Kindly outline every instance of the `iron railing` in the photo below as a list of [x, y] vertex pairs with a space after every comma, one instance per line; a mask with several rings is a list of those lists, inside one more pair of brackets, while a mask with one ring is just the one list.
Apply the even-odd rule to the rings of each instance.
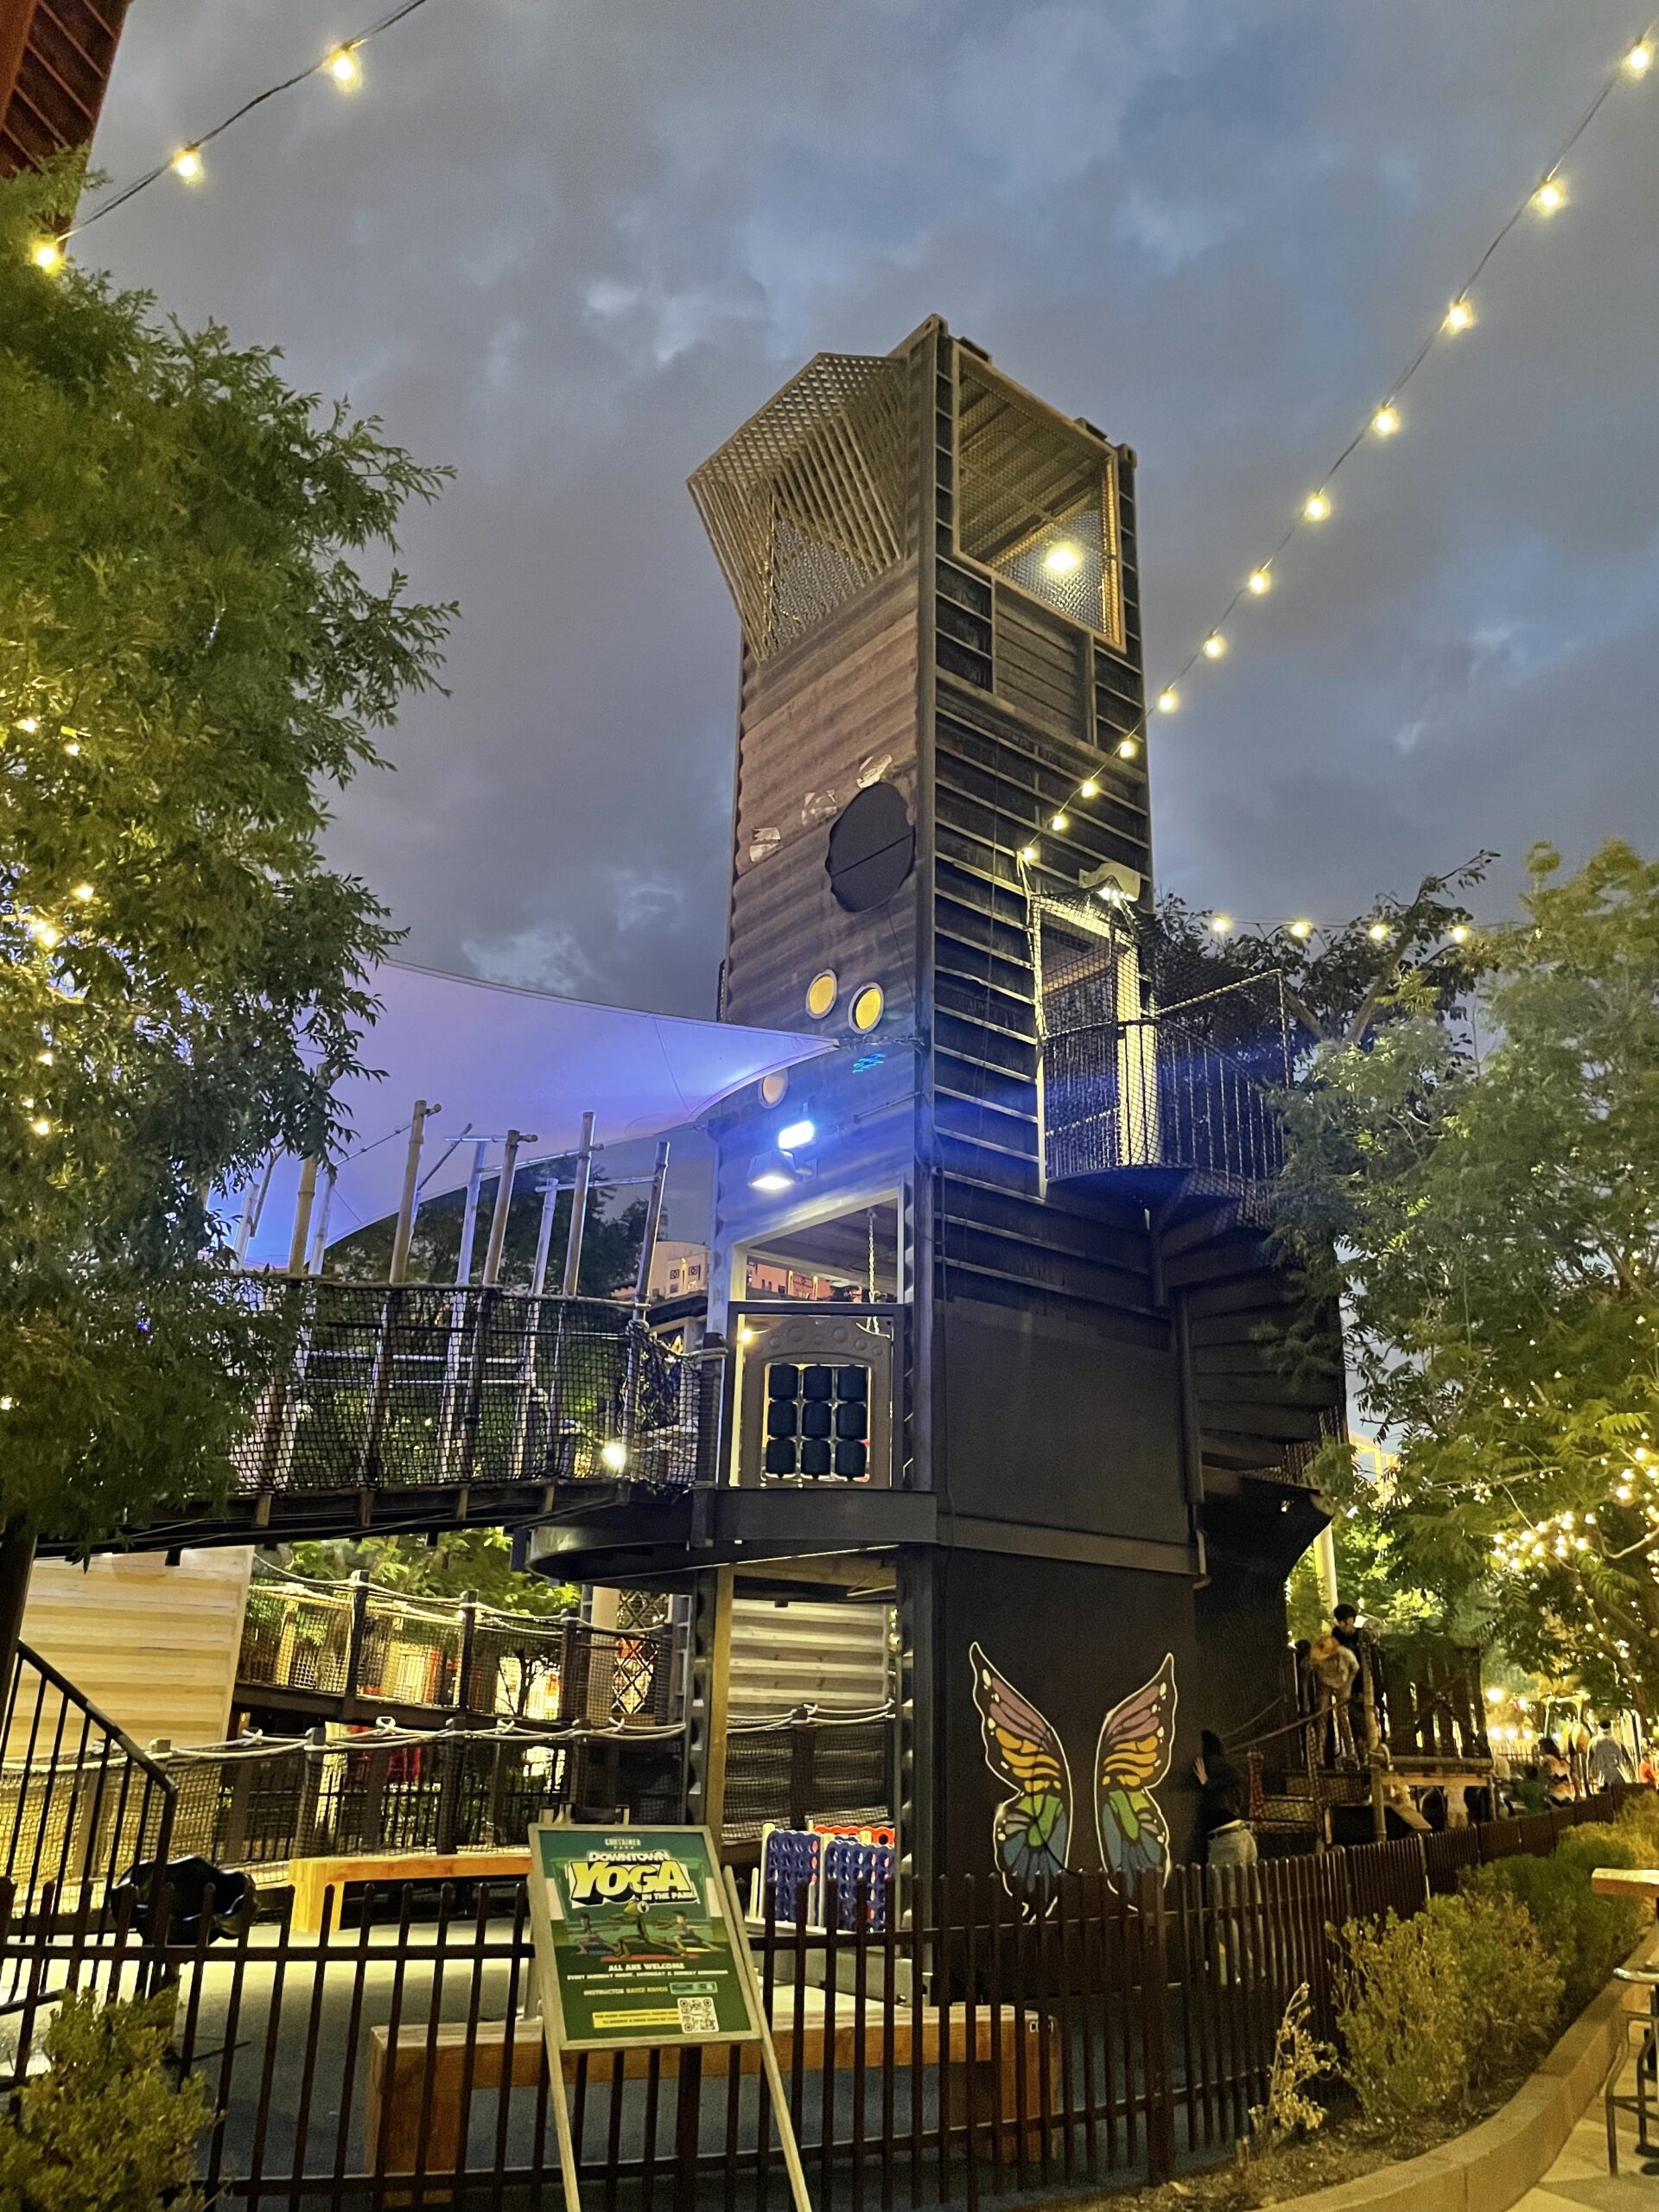
[[[954, 1878], [903, 1898], [904, 1919], [873, 1927], [868, 1892], [825, 1897], [819, 1925], [809, 1921], [806, 1895], [769, 1898], [752, 1936], [794, 2126], [819, 2212], [976, 2206], [984, 2196], [1098, 2198], [1103, 2188], [1167, 2181], [1179, 2164], [1228, 2160], [1265, 2092], [1284, 2005], [1305, 1984], [1316, 2032], [1331, 2035], [1338, 1993], [1334, 1934], [1347, 1920], [1415, 1913], [1483, 1859], [1548, 1852], [1574, 1821], [1609, 1816], [1609, 1796], [1540, 1816], [1230, 1870], [1183, 1867], [1121, 1897], [1096, 1875], [1065, 1875], [1043, 1911], [1022, 1910], [994, 1878]], [[160, 1959], [176, 1994], [174, 2063], [203, 2079], [213, 2121], [199, 2155], [204, 2194], [227, 2206], [473, 2206], [546, 2201], [557, 2186], [556, 2137], [542, 2022], [532, 2015], [528, 1901], [522, 1881], [504, 1916], [485, 1886], [466, 1907], [448, 1885], [418, 1923], [410, 1887], [366, 1891], [352, 1930], [331, 1927], [332, 1897], [315, 1939], [263, 1923], [210, 1950], [211, 1914], [202, 1913], [198, 1942], [168, 1943]], [[700, 2053], [633, 2051], [564, 2059], [579, 2172], [608, 2205], [786, 2212], [790, 2194], [755, 2052], [712, 2047]], [[25, 2079], [56, 1988], [69, 1981], [110, 1997], [143, 1986], [126, 1923], [51, 1933], [8, 1925], [0, 1889], [0, 1974], [26, 1993], [2, 2069], [8, 2085]]]
[[1251, 1068], [1170, 1014], [1154, 1014], [1133, 1020], [1090, 1024], [1048, 1034], [1042, 1044], [1043, 1121], [1046, 1173], [1052, 1180], [1105, 1173], [1173, 1172], [1198, 1186], [1223, 1191], [1252, 1191], [1275, 1180], [1283, 1165], [1283, 1135], [1264, 1085]]

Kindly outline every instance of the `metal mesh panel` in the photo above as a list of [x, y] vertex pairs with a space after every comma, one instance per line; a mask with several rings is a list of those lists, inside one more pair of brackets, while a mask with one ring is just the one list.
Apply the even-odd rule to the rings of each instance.
[[778, 652], [901, 560], [905, 543], [905, 371], [891, 358], [821, 354], [817, 357], [691, 477], [690, 489], [734, 600], [751, 648], [761, 658]]
[[962, 552], [1025, 589], [1062, 614], [1103, 633], [1116, 645], [1122, 644], [1122, 619], [1116, 525], [1116, 461], [1110, 451], [964, 352], [959, 357], [957, 543]]

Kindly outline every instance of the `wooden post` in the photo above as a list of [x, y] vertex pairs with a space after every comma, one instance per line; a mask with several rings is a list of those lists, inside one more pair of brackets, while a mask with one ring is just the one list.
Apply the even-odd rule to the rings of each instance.
[[357, 1569], [350, 1576], [351, 1611], [348, 1630], [342, 1710], [343, 1716], [348, 1714], [359, 1695], [360, 1670], [368, 1620], [369, 1585], [366, 1570]]
[[1359, 1653], [1363, 1721], [1368, 1768], [1370, 1776], [1374, 1840], [1384, 1840], [1387, 1833], [1382, 1763], [1378, 1757], [1379, 1741], [1370, 1654], [1362, 1643]]
[[394, 1283], [403, 1281], [407, 1266], [418, 1198], [419, 1170], [426, 1120], [442, 1112], [442, 1106], [417, 1098], [414, 1105], [406, 1153], [404, 1183], [396, 1221], [388, 1281]]
[[499, 1279], [512, 1200], [518, 1155], [521, 1144], [527, 1141], [524, 1133], [510, 1128], [504, 1141], [502, 1159], [481, 1280], [486, 1287], [493, 1287]]
[[465, 1287], [470, 1281], [480, 1197], [489, 1141], [486, 1139], [474, 1141], [473, 1164], [467, 1185], [455, 1276], [457, 1287]]
[[478, 1599], [476, 1591], [467, 1590], [462, 1592], [458, 1607], [461, 1632], [457, 1682], [452, 1703], [459, 1713], [472, 1713], [471, 1693], [477, 1621]]
[[315, 1202], [319, 1165], [318, 1156], [310, 1154], [302, 1161], [296, 1198], [287, 1271], [291, 1276], [305, 1274], [312, 1211]]

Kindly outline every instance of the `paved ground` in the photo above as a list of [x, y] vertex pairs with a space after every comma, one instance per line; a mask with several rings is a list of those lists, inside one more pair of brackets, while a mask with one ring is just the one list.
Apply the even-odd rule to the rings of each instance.
[[1543, 2182], [1522, 2198], [1513, 2212], [1659, 2212], [1659, 2172], [1643, 2173], [1644, 2162], [1635, 2152], [1635, 2121], [1620, 2118], [1620, 2173], [1616, 2178], [1608, 2174], [1604, 2112], [1599, 2097], [1577, 2128]]

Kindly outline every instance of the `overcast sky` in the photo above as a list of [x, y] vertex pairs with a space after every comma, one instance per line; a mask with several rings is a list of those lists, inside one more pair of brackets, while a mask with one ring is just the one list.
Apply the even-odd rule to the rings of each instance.
[[[1047, 398], [1137, 448], [1149, 677], [1184, 655], [1397, 370], [1643, 18], [1631, 0], [1139, 0], [1016, 6], [957, 0], [430, 0], [368, 52], [358, 95], [308, 83], [212, 146], [200, 188], [164, 181], [77, 245], [180, 315], [284, 350], [292, 379], [382, 416], [391, 436], [459, 474], [440, 507], [413, 520], [405, 552], [417, 591], [461, 601], [445, 698], [415, 702], [389, 746], [398, 772], [363, 780], [341, 803], [332, 849], [387, 899], [420, 962], [669, 1011], [711, 1012], [723, 916], [736, 657], [735, 620], [683, 487], [688, 474], [813, 351], [886, 352], [933, 311]], [[1485, 844], [1502, 849], [1510, 884], [1535, 837], [1580, 855], [1611, 832], [1659, 846], [1655, 649], [1659, 648], [1659, 73], [1620, 92], [1569, 165], [1570, 207], [1517, 232], [1479, 292], [1480, 327], [1434, 357], [1410, 390], [1402, 435], [1349, 465], [1334, 520], [1287, 556], [1274, 594], [1236, 619], [1230, 657], [1189, 681], [1183, 712], [1154, 730], [1154, 832], [1161, 884], [1242, 916], [1342, 915]], [[130, 14], [95, 154], [120, 181], [369, 19], [345, 0], [141, 0]]]

